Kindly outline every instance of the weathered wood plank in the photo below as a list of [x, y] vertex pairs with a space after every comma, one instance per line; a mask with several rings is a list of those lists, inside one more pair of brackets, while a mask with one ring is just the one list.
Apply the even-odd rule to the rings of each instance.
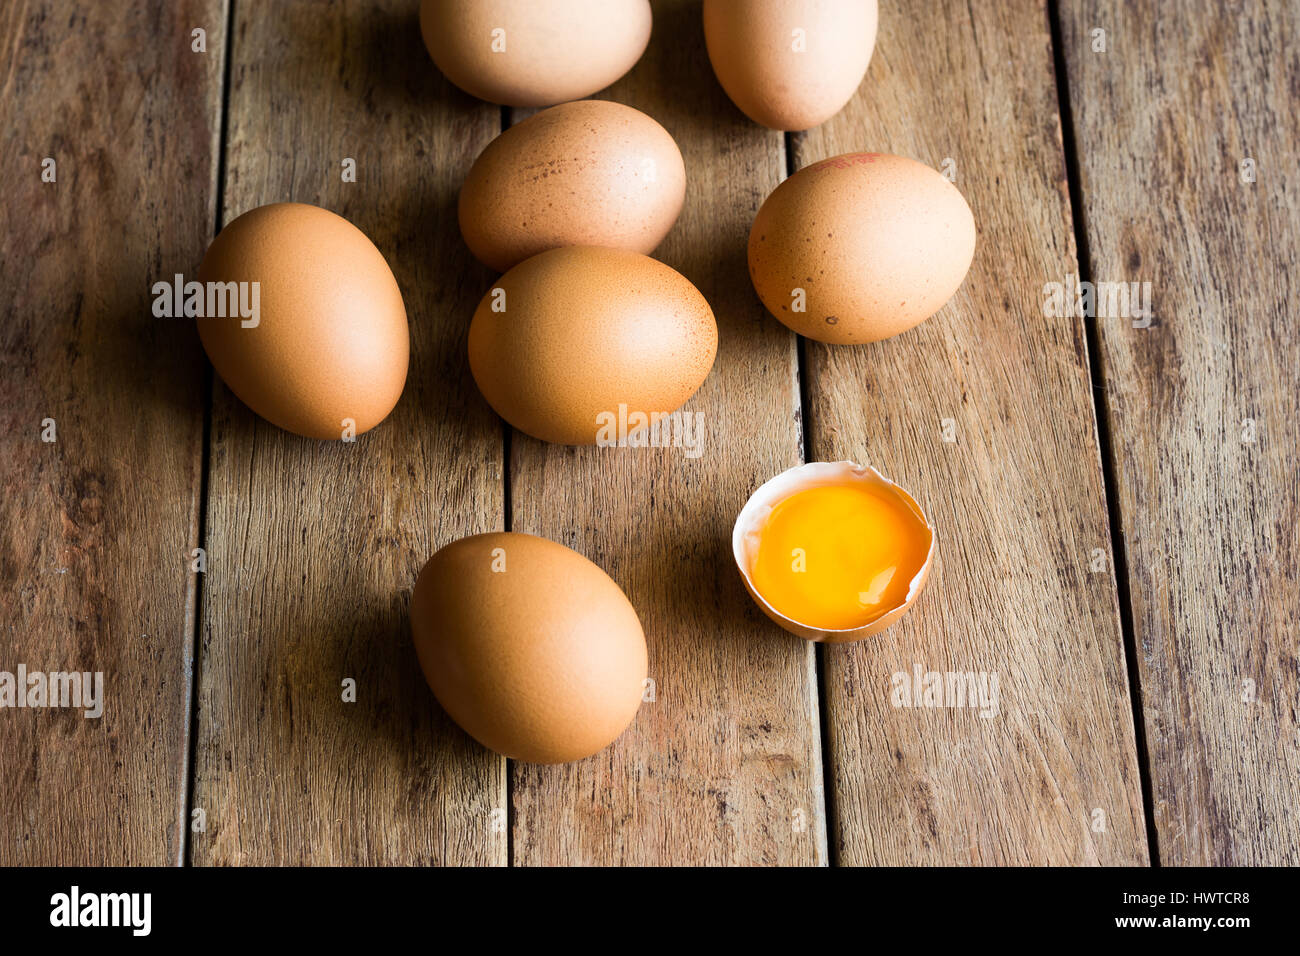
[[[103, 716], [88, 720], [80, 709], [0, 710], [0, 865], [175, 864], [184, 843], [194, 580], [188, 565], [197, 534], [204, 406], [200, 352], [192, 322], [153, 318], [151, 284], [194, 269], [211, 235], [222, 75], [223, 8], [219, 0], [153, 0], [124, 6], [40, 2], [4, 4], [0, 11], [0, 153], [10, 159], [0, 211], [0, 272], [5, 276], [0, 341], [0, 670], [103, 672]], [[191, 50], [191, 29], [207, 30], [207, 53]], [[43, 419], [54, 419], [55, 442], [42, 442]], [[41, 180], [46, 157], [54, 159], [54, 183]]]
[[[836, 858], [844, 864], [1133, 864], [1148, 860], [1115, 581], [1109, 570], [1110, 539], [1082, 322], [1043, 317], [1041, 289], [1076, 268], [1046, 9], [1032, 0], [994, 4], [917, 1], [883, 9], [877, 52], [861, 91], [840, 115], [797, 141], [798, 166], [844, 152], [872, 150], [908, 155], [939, 168], [950, 158], [980, 230], [975, 261], [964, 286], [938, 316], [896, 339], [854, 349], [807, 345], [812, 458], [869, 461], [912, 492], [938, 528], [938, 562], [927, 591], [906, 619], [879, 639], [824, 650]], [[891, 675], [915, 670], [996, 674], [999, 700], [996, 716], [981, 718], [977, 709], [911, 709], [891, 705]], [[1105, 562], [1102, 574], [1091, 571], [1095, 554]]]
[[794, 336], [765, 316], [748, 283], [744, 244], [753, 215], [784, 172], [782, 137], [756, 127], [735, 110], [713, 78], [705, 50], [698, 2], [656, 2], [654, 31], [647, 54], [632, 72], [604, 95], [653, 115], [676, 138], [686, 161], [688, 186], [684, 214], [656, 255], [698, 285], [717, 314], [720, 336], [717, 361], [705, 385], [686, 407], [706, 417], [704, 454], [691, 460], [678, 449], [576, 449], [547, 445], [517, 433], [513, 436], [510, 479], [514, 530], [541, 534], [573, 547], [606, 569], [630, 596], [646, 632], [657, 699], [644, 704], [633, 725], [610, 749], [580, 763], [561, 767], [513, 766], [514, 862], [521, 864], [822, 863], [826, 857], [816, 677], [812, 647], [773, 628], [750, 602], [729, 555], [731, 525], [750, 492], [762, 481], [799, 461], [798, 388]]
[[[1061, 5], [1061, 22], [1090, 256], [1085, 271], [1094, 282], [1151, 282], [1154, 319], [1145, 328], [1124, 317], [1096, 319], [1139, 666], [1159, 857], [1164, 865], [1300, 864], [1300, 681], [1297, 676], [1300, 611], [1300, 349], [1294, 328], [1300, 254], [1300, 180], [1295, 161], [1300, 50], [1300, 8], [1286, 3], [1189, 4], [1172, 13], [1159, 3], [1082, 0]], [[1094, 52], [1095, 29], [1105, 30], [1106, 52]], [[1245, 161], [1251, 160], [1255, 182], [1242, 180]]]
[[[436, 547], [455, 537], [502, 527], [502, 430], [476, 393], [467, 368], [464, 331], [490, 274], [474, 263], [457, 235], [454, 197], [470, 161], [500, 129], [500, 111], [462, 95], [443, 80], [423, 49], [412, 3], [326, 4], [298, 1], [236, 4], [224, 221], [265, 202], [297, 200], [330, 207], [359, 226], [388, 258], [403, 291], [412, 332], [412, 361], [405, 395], [390, 418], [352, 445], [301, 440], [256, 418], [219, 383], [214, 400], [207, 521], [208, 570], [203, 595], [194, 805], [207, 813], [207, 831], [192, 840], [195, 863], [482, 864], [506, 862], [505, 762], [475, 744], [442, 714], [421, 677], [407, 628], [406, 605], [417, 571]], [[357, 703], [341, 702], [341, 681], [357, 681]], [[356, 159], [357, 182], [342, 182], [342, 160]]]

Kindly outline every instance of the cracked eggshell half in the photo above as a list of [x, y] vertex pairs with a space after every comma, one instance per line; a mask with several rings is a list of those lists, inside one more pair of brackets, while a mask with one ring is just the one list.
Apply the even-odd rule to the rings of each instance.
[[[732, 543], [734, 560], [751, 597], [771, 620], [790, 633], [810, 641], [829, 643], [855, 642], [877, 634], [898, 622], [914, 604], [927, 583], [934, 559], [936, 544], [934, 529], [918, 504], [906, 491], [871, 467], [848, 461], [807, 463], [782, 472], [759, 487], [746, 502], [733, 527]], [[774, 608], [755, 586], [752, 572], [764, 529], [776, 506], [797, 493], [816, 487], [851, 485], [864, 483], [894, 498], [923, 525], [929, 538], [923, 562], [912, 578], [903, 601], [862, 626], [838, 630], [831, 630], [810, 626], [787, 616]]]

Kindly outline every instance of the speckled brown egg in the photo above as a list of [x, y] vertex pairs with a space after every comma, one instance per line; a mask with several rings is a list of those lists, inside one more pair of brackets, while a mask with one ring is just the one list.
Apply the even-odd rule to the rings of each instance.
[[548, 108], [500, 134], [479, 156], [465, 180], [459, 199], [459, 222], [467, 245], [482, 262], [502, 272], [530, 256], [562, 245], [590, 245], [622, 248], [648, 254], [659, 245], [678, 217], [685, 197], [685, 169], [680, 151], [670, 134], [652, 118], [632, 108], [608, 101], [586, 100]]
[[212, 299], [213, 283], [248, 283], [243, 288], [256, 291], [259, 306], [255, 324], [226, 309], [227, 317], [206, 316], [197, 320], [200, 337], [214, 368], [237, 397], [263, 418], [284, 429], [311, 438], [336, 439], [370, 430], [390, 413], [402, 393], [408, 368], [409, 332], [401, 291], [383, 255], [358, 228], [334, 213], [310, 204], [278, 203], [251, 209], [225, 226], [208, 249], [198, 275]]
[[611, 415], [619, 416], [620, 408], [649, 415], [674, 412], [693, 395], [710, 372], [717, 346], [717, 328], [712, 311], [702, 295], [687, 279], [665, 264], [631, 251], [591, 247], [564, 247], [533, 256], [508, 271], [483, 298], [471, 322], [468, 345], [471, 370], [479, 388], [492, 407], [515, 428], [540, 439], [567, 444], [594, 444]]
[[977, 235], [971, 210], [957, 188], [937, 171], [914, 160], [886, 154], [858, 153], [835, 157], [802, 169], [779, 186], [760, 207], [749, 236], [748, 267], [756, 291], [766, 308], [787, 326], [805, 337], [832, 344], [857, 344], [880, 340], [910, 329], [938, 311], [959, 288], [970, 266]]
[[866, 73], [875, 44], [878, 18], [877, 0], [703, 0], [703, 22], [708, 53], [719, 82], [735, 104], [755, 122], [773, 129], [796, 131], [819, 125], [841, 110], [856, 91]]
[[419, 660], [428, 684], [447, 714], [481, 744], [512, 759], [546, 764], [576, 761], [604, 749], [629, 726], [639, 707], [647, 674], [647, 648], [636, 612], [618, 585], [599, 567], [575, 551], [549, 540], [521, 533], [487, 533], [460, 539], [437, 551], [418, 575], [411, 601], [411, 628]]
[[524, 107], [548, 106], [588, 96], [612, 84], [632, 68], [642, 55], [651, 35], [652, 17], [649, 0], [422, 0], [420, 11], [421, 32], [431, 57], [451, 82], [472, 95], [494, 103]]

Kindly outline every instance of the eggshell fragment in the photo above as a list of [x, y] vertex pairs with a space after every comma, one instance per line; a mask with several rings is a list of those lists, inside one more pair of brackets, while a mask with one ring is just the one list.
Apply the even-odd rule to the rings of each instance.
[[547, 109], [502, 132], [480, 155], [468, 173], [459, 197], [459, 221], [467, 246], [485, 264], [502, 272], [531, 256], [559, 246], [586, 245], [622, 248], [646, 254], [652, 252], [669, 232], [683, 207], [686, 186], [684, 162], [675, 141], [657, 121], [633, 108], [607, 101], [583, 100]]
[[281, 202], [252, 209], [226, 225], [210, 245], [197, 276], [201, 283], [256, 283], [260, 305], [255, 325], [247, 328], [239, 314], [197, 319], [201, 341], [217, 373], [240, 399], [263, 418], [287, 430], [310, 438], [341, 439], [347, 430], [359, 435], [381, 422], [394, 407], [404, 388], [409, 358], [409, 330], [401, 292], [384, 256], [360, 230], [338, 215], [313, 205]]
[[833, 157], [802, 169], [782, 183], [762, 205], [751, 228], [748, 247], [749, 270], [756, 292], [769, 311], [788, 327], [806, 337], [832, 344], [858, 344], [880, 340], [910, 329], [938, 311], [959, 288], [973, 259], [977, 233], [971, 210], [957, 188], [936, 170], [908, 158], [883, 154], [861, 153]]
[[[913, 605], [927, 582], [933, 561], [936, 544], [933, 527], [912, 497], [873, 468], [847, 461], [809, 463], [789, 469], [772, 478], [757, 489], [742, 508], [733, 528], [733, 557], [751, 596], [768, 617], [788, 632], [811, 641], [831, 643], [854, 642], [877, 634], [896, 623]], [[904, 603], [861, 627], [839, 630], [827, 630], [811, 627], [790, 618], [775, 609], [754, 586], [751, 575], [763, 529], [774, 507], [797, 492], [818, 486], [850, 484], [856, 482], [869, 483], [892, 494], [923, 522], [930, 536], [926, 558], [910, 583]]]
[[474, 379], [489, 404], [513, 427], [543, 440], [568, 444], [595, 444], [600, 436], [603, 423], [624, 410], [649, 415], [674, 412], [694, 394], [710, 371], [717, 349], [717, 326], [707, 301], [687, 279], [661, 262], [628, 250], [565, 246], [533, 257], [512, 268], [488, 291], [475, 312], [468, 334], [469, 362]]
[[703, 0], [703, 22], [708, 53], [719, 82], [735, 104], [754, 121], [770, 128], [789, 131], [805, 130], [822, 123], [840, 111], [856, 91], [866, 73], [874, 49], [878, 20], [877, 0]]
[[523, 107], [539, 107], [584, 98], [612, 84], [632, 68], [642, 55], [651, 35], [652, 15], [649, 0], [422, 0], [420, 11], [421, 33], [431, 57], [451, 82], [472, 95], [494, 103]]
[[589, 559], [555, 542], [528, 534], [498, 532], [465, 537], [438, 550], [420, 572], [410, 603], [411, 628], [419, 660], [429, 686], [448, 715], [484, 746], [511, 758], [534, 763], [560, 763], [582, 759], [606, 747], [628, 727], [640, 706], [647, 669], [647, 648], [637, 614], [617, 584]]

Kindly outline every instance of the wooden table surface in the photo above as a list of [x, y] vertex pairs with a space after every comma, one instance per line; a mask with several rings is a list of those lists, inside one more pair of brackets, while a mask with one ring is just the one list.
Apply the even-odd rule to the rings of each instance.
[[[1300, 259], [1300, 7], [1281, 2], [1159, 4], [1156, 0], [882, 0], [880, 36], [867, 78], [844, 112], [811, 132], [787, 137], [749, 123], [718, 87], [704, 50], [699, 0], [656, 0], [654, 37], [639, 65], [602, 96], [649, 112], [677, 138], [689, 171], [685, 212], [656, 255], [692, 280], [713, 305], [721, 332], [716, 367], [689, 407], [708, 421], [706, 452], [555, 447], [509, 431], [480, 398], [466, 367], [466, 330], [475, 304], [495, 278], [467, 252], [456, 227], [455, 195], [472, 160], [516, 115], [466, 96], [443, 79], [421, 46], [413, 0], [138, 0], [127, 5], [30, 0], [0, 6], [0, 154], [8, 158], [0, 224], [0, 669], [103, 671], [107, 703], [98, 721], [68, 710], [0, 710], [0, 864], [1300, 864], [1300, 345], [1294, 322]], [[420, 675], [405, 621], [414, 575], [435, 548], [466, 534], [504, 528], [549, 536], [591, 557], [622, 586], [643, 618], [657, 694], [611, 749], [567, 767], [517, 765], [479, 747], [443, 715]], [[152, 317], [152, 283], [194, 271], [220, 224], [257, 205], [286, 199], [323, 205], [354, 221], [389, 258], [411, 318], [412, 364], [405, 394], [390, 419], [354, 444], [310, 442], [260, 421], [211, 374], [191, 321]], [[829, 155], [865, 150], [899, 153], [949, 171], [974, 210], [980, 241], [967, 282], [938, 316], [894, 340], [849, 349], [800, 341], [763, 310], [747, 279], [744, 242], [758, 205], [789, 172]], [[802, 459], [872, 462], [923, 502], [939, 532], [939, 562], [919, 605], [894, 629], [857, 645], [815, 646], [784, 634], [752, 606], [730, 558], [730, 525], [756, 485]], [[997, 673], [999, 712], [893, 707], [891, 675], [915, 670]], [[1070, 275], [1098, 282], [1151, 282], [1154, 318], [1046, 316], [1044, 288]]]

